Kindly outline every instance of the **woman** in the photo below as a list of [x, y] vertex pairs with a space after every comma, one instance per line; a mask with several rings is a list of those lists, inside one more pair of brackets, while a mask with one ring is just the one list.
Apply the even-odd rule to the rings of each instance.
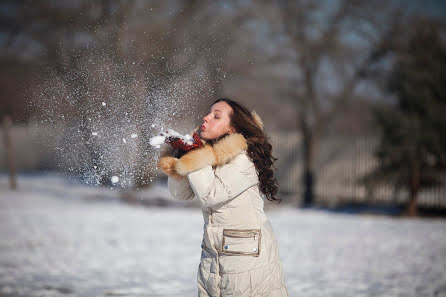
[[202, 253], [197, 275], [198, 287], [198, 296], [247, 296], [277, 297], [289, 296], [284, 281], [283, 267], [279, 255], [272, 227], [263, 210], [263, 197], [274, 201], [278, 189], [276, 180], [273, 176], [272, 168], [274, 159], [271, 154], [272, 148], [263, 130], [263, 124], [258, 115], [230, 99], [223, 98], [215, 101], [199, 130], [199, 135], [205, 145], [181, 155], [161, 157], [158, 165], [168, 176], [168, 186], [171, 193], [177, 199], [189, 200], [196, 196], [200, 201], [204, 218], [204, 234], [202, 244]]

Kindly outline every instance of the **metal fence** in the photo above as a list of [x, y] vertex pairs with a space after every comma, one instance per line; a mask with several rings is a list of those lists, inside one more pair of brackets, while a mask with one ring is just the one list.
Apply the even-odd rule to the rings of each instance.
[[[324, 204], [335, 205], [342, 202], [362, 202], [373, 203], [390, 202], [403, 203], [407, 202], [408, 194], [406, 190], [395, 193], [391, 184], [376, 187], [373, 192], [369, 190], [362, 184], [357, 181], [367, 173], [374, 169], [377, 163], [373, 153], [377, 143], [377, 139], [371, 136], [365, 136], [356, 138], [336, 135], [319, 139], [316, 148], [315, 168], [317, 181], [315, 190], [316, 201]], [[277, 176], [279, 183], [279, 196], [286, 202], [300, 204], [303, 192], [302, 183], [302, 136], [296, 132], [268, 132], [269, 136], [273, 145], [273, 156], [279, 158], [275, 164], [277, 168]], [[35, 140], [36, 135], [51, 134], [45, 131], [51, 128], [49, 127], [14, 126], [11, 133], [15, 158], [15, 164], [20, 171], [27, 170], [40, 170], [43, 164], [50, 164], [54, 158], [61, 135], [56, 135], [51, 139], [47, 139], [44, 143]], [[444, 186], [425, 189], [419, 193], [418, 202], [419, 206], [446, 208], [446, 177], [442, 177], [445, 181]], [[3, 137], [0, 138], [0, 171], [7, 171]], [[0, 131], [2, 137], [4, 132]], [[60, 168], [55, 166], [55, 170]]]
[[[359, 181], [361, 177], [370, 172], [377, 166], [377, 161], [373, 154], [378, 142], [377, 138], [372, 136], [354, 137], [335, 136], [319, 139], [316, 148], [316, 161], [315, 168], [317, 181], [315, 189], [316, 201], [324, 204], [335, 205], [344, 202], [382, 203], [406, 203], [409, 195], [406, 190], [395, 191], [392, 184], [377, 186], [369, 189]], [[270, 132], [269, 136], [273, 145], [273, 155], [278, 158], [276, 162], [278, 180], [280, 189], [279, 194], [285, 201], [300, 204], [302, 200], [303, 189], [302, 184], [302, 136], [296, 132]], [[445, 183], [441, 186], [421, 190], [418, 196], [418, 206], [446, 208], [446, 177], [443, 176]]]

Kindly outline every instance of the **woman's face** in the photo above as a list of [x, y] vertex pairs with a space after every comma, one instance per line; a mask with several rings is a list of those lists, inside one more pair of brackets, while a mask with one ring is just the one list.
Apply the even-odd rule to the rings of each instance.
[[211, 106], [210, 113], [203, 117], [203, 123], [201, 127], [200, 137], [206, 140], [210, 140], [215, 139], [226, 133], [235, 131], [230, 125], [230, 115], [233, 109], [226, 102], [220, 101]]

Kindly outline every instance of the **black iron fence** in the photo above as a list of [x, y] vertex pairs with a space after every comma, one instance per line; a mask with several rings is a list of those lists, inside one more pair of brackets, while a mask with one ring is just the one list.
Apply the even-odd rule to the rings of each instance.
[[[377, 161], [373, 154], [377, 144], [377, 138], [372, 136], [352, 137], [337, 136], [321, 138], [316, 145], [316, 159], [315, 168], [317, 181], [315, 189], [316, 201], [324, 204], [335, 205], [342, 202], [387, 203], [407, 203], [408, 195], [407, 190], [396, 191], [392, 184], [369, 187], [360, 182], [361, 177], [372, 171], [377, 165]], [[269, 133], [273, 146], [273, 155], [277, 157], [276, 167], [278, 168], [277, 175], [280, 186], [280, 195], [284, 200], [298, 204], [302, 203], [302, 194], [303, 190], [302, 183], [302, 136], [296, 132], [273, 132]], [[446, 177], [442, 176], [445, 182], [443, 186], [430, 188], [421, 190], [418, 197], [418, 205], [428, 207], [446, 207]]]
[[[392, 184], [372, 188], [368, 188], [363, 184], [359, 182], [360, 178], [372, 170], [378, 163], [373, 153], [378, 140], [372, 136], [352, 137], [335, 135], [319, 139], [316, 145], [316, 159], [315, 168], [317, 181], [315, 190], [317, 202], [330, 205], [335, 205], [342, 202], [358, 202], [375, 203], [390, 202], [403, 203], [407, 202], [408, 194], [405, 190], [395, 192]], [[275, 162], [280, 189], [279, 195], [284, 201], [297, 204], [301, 203], [303, 189], [302, 184], [302, 136], [296, 132], [269, 132], [269, 136], [273, 145], [273, 155], [279, 159]], [[45, 132], [50, 127], [18, 126], [11, 127], [12, 144], [15, 161], [18, 171], [39, 170], [42, 164], [46, 164], [48, 159], [53, 161], [57, 146], [63, 135], [56, 135], [44, 141], [36, 141], [35, 137]], [[446, 208], [446, 177], [442, 177], [445, 181], [444, 186], [425, 189], [419, 193], [418, 202], [419, 206]], [[0, 171], [7, 172], [6, 145], [0, 136]], [[64, 170], [60, 167], [55, 167], [54, 170]]]

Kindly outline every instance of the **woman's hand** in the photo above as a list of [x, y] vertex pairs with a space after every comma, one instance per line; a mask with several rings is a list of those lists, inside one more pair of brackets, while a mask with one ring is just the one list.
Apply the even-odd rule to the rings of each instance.
[[200, 138], [196, 132], [194, 132], [193, 135], [193, 142], [192, 144], [188, 144], [184, 143], [182, 139], [178, 137], [174, 136], [170, 136], [166, 137], [165, 142], [172, 146], [174, 149], [178, 149], [186, 152], [195, 149], [202, 147], [204, 145]]
[[166, 155], [161, 158], [158, 163], [158, 168], [160, 169], [169, 176], [173, 176], [177, 178], [185, 177], [178, 174], [175, 168], [178, 160], [189, 152], [204, 147], [204, 144], [197, 133], [195, 131], [193, 134], [193, 143], [189, 144], [185, 143], [182, 138], [175, 136], [167, 136], [164, 142], [168, 144], [174, 149], [173, 154]]
[[[242, 151], [247, 149], [247, 143], [243, 135], [237, 133], [233, 133], [220, 140], [219, 142], [212, 146], [208, 144], [201, 145], [195, 148], [190, 148], [189, 151], [181, 151], [184, 153], [177, 158], [171, 156], [163, 157], [164, 160], [160, 160], [158, 167], [170, 176], [185, 176], [189, 173], [200, 169], [210, 165], [213, 167], [227, 163]], [[198, 135], [194, 136], [195, 139]]]

